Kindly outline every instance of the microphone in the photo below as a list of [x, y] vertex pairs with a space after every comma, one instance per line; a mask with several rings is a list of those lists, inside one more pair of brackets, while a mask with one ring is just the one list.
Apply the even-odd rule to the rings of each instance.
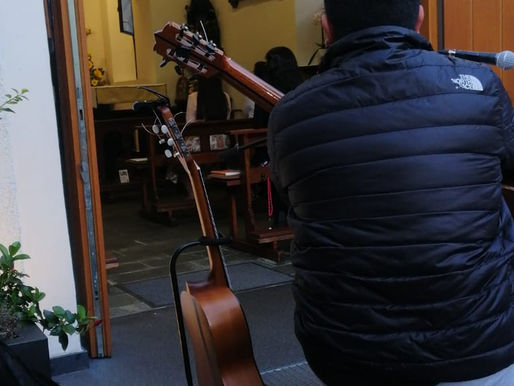
[[457, 50], [452, 49], [448, 50], [441, 50], [437, 52], [446, 55], [450, 57], [455, 57], [477, 62], [485, 63], [495, 65], [504, 70], [508, 70], [514, 67], [514, 52], [506, 50], [499, 53], [494, 53], [480, 52]]

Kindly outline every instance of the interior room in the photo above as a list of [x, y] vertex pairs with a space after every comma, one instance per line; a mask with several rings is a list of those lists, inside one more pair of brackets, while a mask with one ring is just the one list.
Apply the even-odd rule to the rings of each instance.
[[[276, 221], [277, 213], [270, 212], [273, 201], [266, 161], [259, 163], [254, 160], [265, 151], [266, 127], [257, 125], [248, 109], [249, 97], [221, 71], [207, 75], [222, 78], [222, 87], [230, 102], [231, 110], [225, 120], [188, 120], [189, 96], [198, 90], [201, 71], [195, 62], [166, 61], [155, 45], [156, 33], [173, 21], [178, 29], [184, 23], [204, 37], [204, 44], [214, 39], [222, 57], [239, 65], [244, 71], [255, 72], [257, 62], [264, 60], [269, 49], [279, 46], [291, 48], [305, 80], [313, 75], [324, 52], [324, 38], [320, 18], [322, 0], [271, 1], [267, 0], [211, 1], [212, 9], [197, 10], [203, 2], [154, 0], [136, 1], [113, 1], [95, 0], [84, 2], [84, 16], [94, 122], [96, 152], [105, 248], [105, 262], [109, 309], [112, 326], [112, 357], [106, 362], [91, 362], [88, 374], [61, 376], [62, 384], [88, 384], [101, 374], [108, 378], [113, 369], [121, 370], [118, 360], [133, 361], [131, 342], [126, 342], [126, 334], [135, 334], [150, 354], [142, 362], [153, 362], [156, 374], [145, 378], [146, 384], [156, 384], [165, 376], [173, 376], [179, 384], [185, 384], [183, 357], [180, 353], [170, 285], [170, 257], [181, 245], [198, 239], [202, 234], [202, 214], [197, 211], [198, 195], [192, 191], [189, 172], [176, 156], [168, 158], [166, 143], [158, 129], [163, 123], [149, 110], [134, 111], [134, 103], [166, 96], [189, 154], [200, 167], [206, 195], [221, 237], [231, 236], [231, 242], [221, 246], [232, 287], [246, 312], [253, 340], [257, 364], [267, 385], [315, 385], [319, 382], [307, 366], [301, 349], [294, 338], [292, 301], [290, 287], [294, 275], [289, 256], [292, 235], [284, 222]], [[463, 34], [452, 29], [453, 23], [443, 23], [443, 2], [425, 1], [426, 19], [422, 32], [435, 46], [470, 45]], [[205, 276], [210, 264], [204, 249], [196, 247], [184, 251], [177, 259], [176, 272], [181, 288], [188, 280], [195, 281]], [[149, 333], [164, 330], [169, 335], [166, 347], [152, 345]], [[164, 366], [154, 364], [164, 351], [173, 359]], [[446, 4], [446, 15], [456, 13], [451, 4]], [[228, 149], [241, 148], [236, 155], [226, 156]]]
[[[231, 109], [226, 120], [186, 121], [187, 95], [197, 88], [198, 76], [187, 64], [179, 71], [175, 62], [159, 68], [162, 58], [154, 49], [154, 33], [170, 21], [181, 24], [194, 17], [195, 2], [156, 1], [136, 2], [125, 1], [109, 2], [99, 0], [84, 2], [85, 32], [91, 81], [96, 148], [104, 230], [107, 276], [111, 291], [109, 301], [111, 317], [148, 309], [148, 305], [131, 296], [130, 292], [117, 293], [118, 288], [128, 283], [167, 277], [169, 256], [180, 243], [200, 236], [194, 198], [186, 175], [177, 160], [166, 159], [165, 149], [151, 128], [158, 123], [151, 111], [133, 111], [133, 102], [155, 99], [156, 95], [140, 87], [146, 87], [168, 97], [177, 123], [193, 157], [200, 167], [214, 215], [222, 233], [233, 237], [232, 248], [226, 248], [228, 263], [240, 263], [257, 260], [269, 267], [290, 273], [288, 253], [291, 236], [284, 226], [276, 226], [268, 212], [267, 167], [254, 164], [255, 153], [264, 152], [265, 142], [241, 151], [226, 162], [222, 154], [237, 144], [241, 146], [263, 137], [266, 131], [247, 133], [248, 129], [254, 129], [252, 120], [244, 109], [249, 99], [225, 80], [222, 85], [230, 99]], [[321, 27], [317, 15], [321, 8], [321, 2], [242, 2], [236, 7], [229, 3], [215, 4], [214, 14], [220, 38], [218, 44], [225, 56], [251, 70], [255, 62], [264, 59], [267, 50], [276, 46], [288, 46], [294, 52], [307, 77], [321, 56]], [[180, 272], [192, 272], [206, 267], [207, 261], [202, 251], [189, 254], [178, 262]], [[220, 177], [211, 171], [229, 169], [251, 170], [252, 177], [242, 183], [240, 178]], [[251, 37], [258, 33], [262, 37], [257, 41]], [[250, 13], [253, 21], [248, 23]]]
[[[268, 166], [265, 157], [265, 127], [257, 127], [247, 111], [250, 98], [224, 79], [221, 86], [231, 102], [227, 119], [187, 120], [188, 95], [198, 89], [199, 77], [194, 68], [172, 62], [160, 68], [163, 58], [154, 49], [154, 33], [170, 22], [184, 24], [194, 18], [195, 1], [95, 1], [84, 2], [84, 21], [93, 112], [97, 165], [103, 227], [107, 289], [112, 339], [112, 355], [107, 361], [89, 362], [98, 374], [65, 374], [57, 379], [62, 384], [86, 384], [102, 374], [107, 378], [124, 361], [132, 361], [123, 354], [131, 350], [120, 349], [118, 333], [142, 334], [134, 342], [148, 341], [146, 325], [154, 322], [157, 314], [163, 324], [154, 328], [172, 335], [166, 351], [174, 360], [156, 371], [155, 379], [163, 379], [171, 370], [178, 383], [185, 378], [173, 307], [169, 265], [172, 253], [185, 243], [197, 240], [202, 234], [202, 229], [188, 173], [177, 158], [167, 158], [162, 134], [155, 135], [154, 127], [162, 125], [151, 110], [135, 111], [133, 102], [153, 100], [163, 95], [169, 98], [174, 116], [191, 156], [200, 168], [213, 219], [222, 237], [231, 237], [230, 242], [221, 247], [233, 290], [245, 305], [246, 314], [254, 334], [258, 334], [259, 369], [271, 384], [286, 376], [311, 385], [317, 382], [305, 362], [299, 345], [293, 341], [291, 285], [293, 273], [289, 257], [291, 234], [286, 225], [283, 210], [273, 216]], [[212, 2], [216, 19], [217, 47], [224, 51], [219, 55], [251, 71], [255, 62], [264, 60], [267, 50], [277, 46], [286, 46], [294, 53], [305, 78], [313, 75], [323, 51], [319, 15], [322, 1], [241, 1], [238, 5], [227, 2]], [[177, 259], [176, 269], [181, 289], [186, 281], [202, 280], [210, 266], [204, 246], [184, 250]], [[261, 304], [263, 296], [271, 298], [266, 306]], [[205, 10], [198, 18], [207, 24]], [[201, 34], [211, 40], [208, 27]], [[239, 152], [227, 153], [236, 146], [242, 147]], [[163, 350], [148, 344], [148, 351]], [[128, 322], [132, 327], [121, 327]]]
[[[9, 53], [0, 55], [0, 87], [29, 87], [28, 98], [15, 106], [16, 114], [3, 110], [0, 142], [7, 149], [0, 154], [0, 176], [9, 183], [0, 185], [0, 237], [22, 241], [24, 250], [39, 257], [19, 265], [30, 281], [45, 288], [44, 308], [59, 303], [73, 309], [80, 303], [94, 320], [84, 335], [71, 334], [67, 352], [48, 331], [48, 375], [61, 386], [102, 385], [197, 385], [211, 358], [202, 352], [202, 343], [210, 343], [202, 313], [198, 312], [204, 289], [218, 290], [216, 300], [230, 298], [230, 308], [220, 314], [232, 315], [243, 325], [244, 347], [236, 352], [251, 353], [249, 361], [255, 374], [268, 386], [310, 386], [323, 385], [311, 370], [295, 333], [294, 272], [291, 255], [293, 236], [286, 217], [287, 208], [272, 183], [267, 148], [267, 118], [284, 93], [262, 80], [262, 63], [268, 60], [272, 48], [295, 58], [295, 86], [317, 75], [328, 37], [323, 33], [321, 15], [324, 0], [45, 0], [42, 5], [31, 2], [17, 20], [17, 1], [7, 0], [7, 14], [0, 13], [0, 46]], [[514, 33], [510, 23], [514, 14], [514, 0], [421, 0], [426, 15], [420, 33], [429, 40], [434, 50], [454, 49], [497, 53], [514, 47]], [[509, 96], [514, 99], [514, 73], [491, 66], [503, 83]], [[507, 179], [503, 187], [507, 203], [514, 209], [514, 187]], [[241, 331], [225, 324], [227, 343]]]

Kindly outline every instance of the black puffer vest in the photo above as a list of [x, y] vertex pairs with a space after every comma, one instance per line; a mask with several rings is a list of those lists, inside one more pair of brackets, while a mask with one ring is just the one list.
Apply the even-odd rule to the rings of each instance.
[[323, 71], [283, 98], [270, 115], [269, 150], [275, 183], [290, 201], [289, 222], [296, 238], [293, 262], [296, 272], [294, 292], [297, 305], [295, 321], [297, 335], [314, 370], [331, 383], [353, 385], [357, 378], [374, 385], [432, 382], [473, 379], [496, 372], [514, 362], [514, 329], [512, 260], [514, 256], [514, 229], [511, 215], [502, 198], [502, 168], [512, 165], [514, 148], [512, 104], [501, 83], [488, 66], [439, 55], [418, 33], [399, 27], [376, 27], [349, 35], [332, 46], [325, 57]]

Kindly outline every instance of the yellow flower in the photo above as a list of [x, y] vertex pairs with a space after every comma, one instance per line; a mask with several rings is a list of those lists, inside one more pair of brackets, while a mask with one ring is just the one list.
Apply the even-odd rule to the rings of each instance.
[[91, 81], [91, 85], [93, 86], [97, 86], [98, 84], [98, 80], [96, 79], [92, 79]]
[[93, 71], [94, 77], [98, 79], [102, 79], [103, 75], [102, 71], [98, 68]]
[[90, 59], [88, 62], [88, 68], [91, 69], [93, 68], [93, 63]]

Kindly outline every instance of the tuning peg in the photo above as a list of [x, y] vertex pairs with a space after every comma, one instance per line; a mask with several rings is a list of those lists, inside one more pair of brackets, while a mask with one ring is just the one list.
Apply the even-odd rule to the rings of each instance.
[[162, 125], [161, 127], [161, 131], [163, 134], [167, 134], [169, 130], [168, 129], [166, 125]]
[[154, 134], [159, 134], [160, 130], [159, 128], [155, 123], [152, 127], [152, 130]]
[[172, 152], [170, 151], [172, 150], [167, 149], [164, 152], [164, 156], [165, 154], [166, 158], [172, 158], [173, 156]]
[[166, 140], [164, 139], [160, 139], [159, 142], [160, 146], [161, 145], [166, 143]]
[[174, 145], [174, 141], [173, 138], [169, 138], [167, 141], [167, 145], [171, 147]]
[[163, 59], [159, 65], [161, 68], [165, 66], [168, 62], [168, 60], [164, 59]]
[[207, 50], [209, 54], [213, 54], [215, 51], [217, 47], [215, 43], [211, 40], [206, 46]]
[[202, 37], [198, 32], [193, 35], [193, 39], [192, 43], [193, 47], [195, 47], [199, 44], [202, 39]]

